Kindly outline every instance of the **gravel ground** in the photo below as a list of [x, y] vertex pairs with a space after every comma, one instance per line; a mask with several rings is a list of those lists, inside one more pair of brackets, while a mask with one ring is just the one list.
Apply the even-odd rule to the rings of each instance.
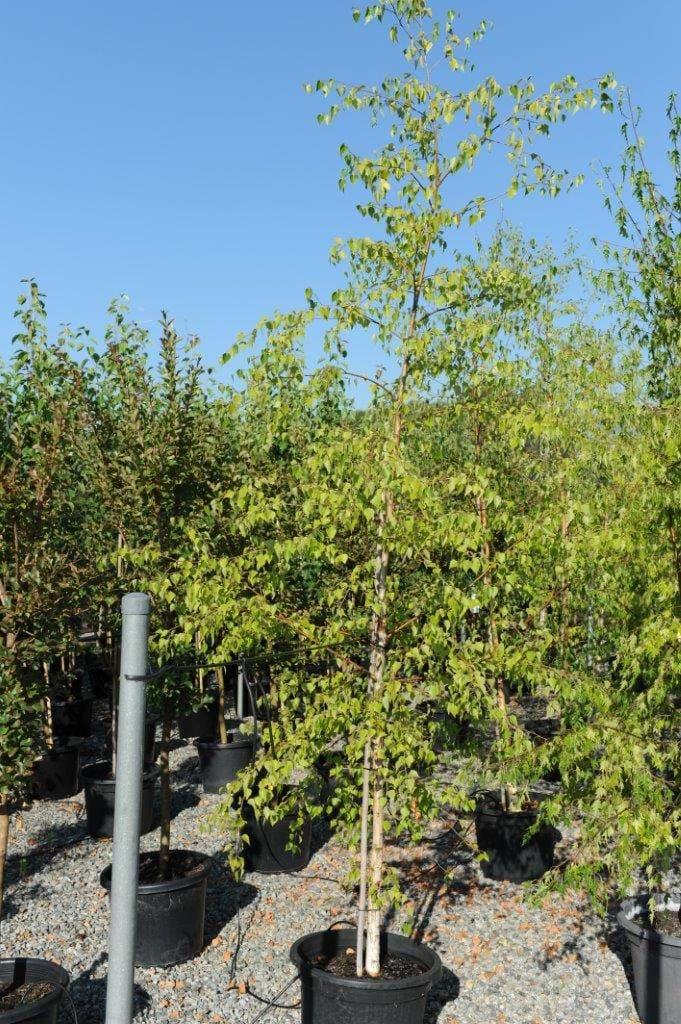
[[[429, 1002], [427, 1024], [634, 1024], [637, 1020], [627, 978], [628, 956], [613, 919], [602, 921], [576, 899], [551, 898], [540, 910], [527, 907], [517, 886], [485, 881], [470, 853], [442, 825], [429, 844], [415, 850], [391, 849], [392, 859], [402, 867], [410, 900], [408, 908], [419, 936], [437, 949], [445, 966], [444, 977]], [[178, 742], [171, 756], [174, 775], [173, 846], [217, 855], [209, 883], [205, 949], [195, 961], [167, 969], [137, 969], [137, 1021], [153, 1024], [176, 1020], [216, 1024], [247, 1024], [294, 974], [287, 953], [296, 937], [352, 915], [352, 902], [341, 884], [346, 871], [342, 848], [320, 827], [315, 830], [312, 861], [303, 875], [248, 875], [238, 888], [221, 865], [223, 836], [204, 830], [207, 814], [220, 798], [203, 796], [194, 747]], [[58, 961], [69, 971], [80, 1024], [101, 1024], [104, 1018], [108, 901], [99, 884], [99, 874], [110, 860], [111, 842], [91, 840], [86, 834], [81, 795], [70, 802], [39, 802], [15, 818], [10, 847], [2, 954], [38, 956]], [[291, 1024], [300, 1020], [297, 982], [264, 1019], [274, 1024]], [[93, 738], [84, 745], [83, 762], [101, 756], [99, 741]], [[155, 849], [155, 833], [142, 839], [143, 849]], [[234, 962], [239, 926], [242, 940]], [[71, 1018], [63, 1011], [60, 1024]]]

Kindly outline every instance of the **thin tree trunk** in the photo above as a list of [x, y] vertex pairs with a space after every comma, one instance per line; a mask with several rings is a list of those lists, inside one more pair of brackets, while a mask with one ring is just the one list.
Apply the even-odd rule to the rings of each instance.
[[[480, 524], [483, 531], [482, 551], [485, 567], [483, 574], [483, 582], [486, 587], [491, 587], [492, 583], [491, 574], [488, 567], [491, 559], [491, 547], [488, 536], [488, 519], [486, 501], [481, 494], [476, 500], [476, 505]], [[496, 675], [495, 680], [495, 691], [497, 707], [504, 721], [508, 715], [506, 685], [505, 681], [501, 675]], [[488, 638], [489, 647], [494, 658], [499, 646], [497, 624], [494, 606], [491, 607], [489, 615]], [[509, 786], [502, 784], [500, 788], [500, 795], [502, 810], [508, 812], [511, 806], [511, 798]], [[481, 446], [480, 430], [476, 440], [476, 449], [479, 459]], [[495, 729], [497, 740], [501, 734], [498, 722]]]
[[4, 886], [5, 868], [7, 855], [10, 823], [10, 814], [8, 808], [3, 808], [0, 804], [0, 928], [2, 923], [2, 917], [4, 890]]
[[[203, 696], [205, 691], [205, 677], [203, 668], [198, 668], [198, 688], [201, 695]], [[197, 660], [200, 660], [202, 640], [201, 634], [198, 630], [195, 634], [195, 649]]]
[[[46, 745], [48, 749], [52, 749], [54, 744], [52, 713], [52, 705], [50, 697], [47, 693], [43, 702], [45, 718], [43, 732]], [[49, 666], [47, 662], [43, 662], [43, 671], [47, 690], [49, 691], [50, 681], [50, 677]]]
[[381, 920], [380, 892], [382, 883], [384, 850], [383, 845], [383, 824], [384, 820], [383, 797], [383, 787], [378, 774], [380, 765], [380, 746], [377, 742], [374, 747], [374, 753], [372, 766], [374, 774], [373, 787], [371, 871], [371, 883], [369, 891], [367, 934], [366, 969], [369, 976], [376, 978], [380, 975], [381, 966], [380, 957], [380, 942]]
[[362, 977], [364, 973], [364, 957], [366, 920], [368, 889], [367, 883], [368, 873], [368, 830], [370, 786], [371, 748], [368, 742], [364, 746], [363, 780], [360, 832], [360, 871], [359, 904], [357, 923], [356, 970], [357, 977]]
[[229, 742], [229, 738], [226, 723], [226, 706], [225, 679], [224, 668], [221, 667], [216, 670], [216, 674], [218, 686], [218, 717], [219, 739], [221, 744], [225, 744]]
[[120, 644], [116, 644], [113, 649], [113, 672], [112, 705], [111, 732], [112, 736], [112, 773], [114, 777], [116, 773], [117, 759], [117, 738], [118, 708], [120, 689], [120, 653], [121, 649]]
[[169, 709], [165, 709], [163, 714], [161, 743], [159, 760], [161, 776], [161, 822], [159, 860], [159, 872], [160, 878], [165, 879], [169, 872], [171, 800], [169, 753], [172, 725], [172, 714]]
[[[561, 590], [560, 604], [561, 608], [560, 638], [561, 646], [561, 659], [563, 668], [567, 668], [567, 659], [569, 632], [568, 623], [568, 615], [567, 600], [569, 592], [566, 580], [564, 578], [564, 584]], [[565, 509], [566, 503], [569, 499], [569, 493], [561, 492], [561, 503], [564, 510], [561, 519], [561, 541], [565, 549], [569, 531], [569, 521], [567, 513]]]

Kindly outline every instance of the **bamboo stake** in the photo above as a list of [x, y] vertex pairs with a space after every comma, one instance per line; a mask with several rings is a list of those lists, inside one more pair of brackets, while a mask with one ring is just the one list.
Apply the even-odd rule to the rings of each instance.
[[172, 712], [166, 708], [163, 714], [161, 745], [159, 761], [161, 773], [161, 821], [159, 863], [159, 874], [162, 879], [166, 878], [169, 870], [170, 860], [170, 833], [171, 799], [169, 753], [172, 725]]
[[[45, 716], [44, 727], [44, 738], [48, 749], [52, 749], [54, 744], [52, 713], [52, 703], [48, 693], [46, 693], [43, 704]], [[47, 662], [43, 662], [43, 670], [47, 689], [49, 690], [50, 682], [50, 677], [49, 666]]]

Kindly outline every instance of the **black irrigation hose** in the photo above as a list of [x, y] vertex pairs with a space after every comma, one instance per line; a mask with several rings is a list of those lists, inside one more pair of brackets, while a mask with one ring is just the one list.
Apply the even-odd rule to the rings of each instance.
[[242, 656], [230, 661], [203, 663], [197, 662], [168, 664], [143, 675], [126, 676], [130, 681], [147, 682], [165, 674], [174, 674], [201, 669], [206, 670], [222, 668], [237, 668], [242, 664], [283, 659], [296, 654], [307, 653], [319, 650], [331, 650], [351, 646], [370, 648], [374, 645], [369, 641], [354, 639], [328, 644], [306, 645], [282, 651], [269, 651], [249, 656]]

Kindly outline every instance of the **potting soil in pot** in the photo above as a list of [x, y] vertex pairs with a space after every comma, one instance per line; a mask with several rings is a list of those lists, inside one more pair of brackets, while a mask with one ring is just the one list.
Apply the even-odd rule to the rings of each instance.
[[0, 982], [0, 1013], [33, 1003], [50, 994], [55, 988], [48, 982], [25, 982], [16, 986], [13, 982]]
[[[379, 978], [373, 979], [368, 974], [365, 979], [378, 981], [397, 980], [414, 977], [425, 973], [426, 969], [423, 964], [409, 956], [388, 952], [381, 961], [381, 968]], [[337, 977], [346, 978], [356, 978], [356, 949], [349, 948], [327, 959], [320, 956], [315, 962], [315, 966]]]
[[652, 930], [671, 938], [681, 939], [681, 917], [679, 912], [674, 910], [661, 910], [657, 909], [652, 915], [645, 914], [641, 914], [634, 917], [633, 921], [641, 927], [648, 930]]

